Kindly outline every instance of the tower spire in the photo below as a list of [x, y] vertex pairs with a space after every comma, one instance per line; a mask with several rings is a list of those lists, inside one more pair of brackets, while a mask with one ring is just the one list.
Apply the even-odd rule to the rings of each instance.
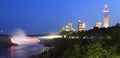
[[106, 3], [103, 10], [103, 12], [109, 12], [109, 9]]

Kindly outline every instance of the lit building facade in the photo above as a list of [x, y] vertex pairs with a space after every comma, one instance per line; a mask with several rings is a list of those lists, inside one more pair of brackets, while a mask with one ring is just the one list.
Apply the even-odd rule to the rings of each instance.
[[78, 21], [78, 31], [84, 31], [85, 27], [85, 24], [79, 20]]
[[64, 32], [65, 30], [64, 26], [60, 31], [60, 32]]
[[96, 25], [97, 28], [102, 28], [102, 22], [97, 22]]
[[68, 25], [66, 27], [66, 31], [70, 32], [68, 31], [74, 31], [74, 29], [72, 25], [72, 23], [68, 23]]
[[71, 32], [75, 31], [75, 30], [72, 25], [72, 23], [68, 23], [67, 27], [66, 25], [64, 29], [64, 27], [59, 31], [61, 32], [68, 31], [66, 32]]
[[109, 9], [107, 5], [106, 4], [103, 10], [104, 16], [104, 27], [107, 28], [110, 26], [110, 17], [108, 13], [109, 13]]

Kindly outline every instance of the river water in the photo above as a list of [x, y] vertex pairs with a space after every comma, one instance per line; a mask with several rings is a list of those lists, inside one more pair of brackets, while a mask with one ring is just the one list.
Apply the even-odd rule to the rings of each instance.
[[29, 45], [20, 45], [16, 46], [4, 47], [0, 48], [0, 58], [26, 58], [31, 55], [36, 55], [42, 52], [41, 49], [41, 48], [46, 47], [41, 44], [31, 44]]

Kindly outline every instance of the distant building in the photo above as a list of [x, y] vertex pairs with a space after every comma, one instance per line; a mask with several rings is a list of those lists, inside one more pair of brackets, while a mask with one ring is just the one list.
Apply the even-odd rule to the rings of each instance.
[[74, 29], [72, 25], [72, 23], [68, 23], [68, 25], [66, 27], [66, 31], [70, 32], [68, 31], [74, 31]]
[[107, 5], [105, 5], [103, 10], [104, 16], [104, 27], [107, 28], [110, 26], [110, 17], [108, 13], [109, 13], [109, 9]]
[[59, 31], [61, 32], [68, 31], [66, 32], [71, 32], [75, 31], [75, 30], [72, 25], [72, 23], [68, 23], [67, 27], [66, 25], [64, 29], [64, 27]]
[[79, 20], [78, 21], [78, 31], [84, 31], [85, 25], [84, 23]]
[[59, 31], [62, 32], [66, 31], [64, 27]]
[[101, 28], [102, 28], [102, 22], [97, 22], [96, 25], [96, 27]]

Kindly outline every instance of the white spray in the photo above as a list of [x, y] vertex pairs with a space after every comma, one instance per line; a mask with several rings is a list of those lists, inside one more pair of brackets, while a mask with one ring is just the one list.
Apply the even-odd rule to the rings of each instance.
[[25, 31], [24, 33], [21, 29], [17, 29], [13, 34], [11, 38], [11, 40], [14, 44], [15, 43], [19, 45], [22, 45], [35, 44], [39, 42], [39, 39], [26, 36]]

